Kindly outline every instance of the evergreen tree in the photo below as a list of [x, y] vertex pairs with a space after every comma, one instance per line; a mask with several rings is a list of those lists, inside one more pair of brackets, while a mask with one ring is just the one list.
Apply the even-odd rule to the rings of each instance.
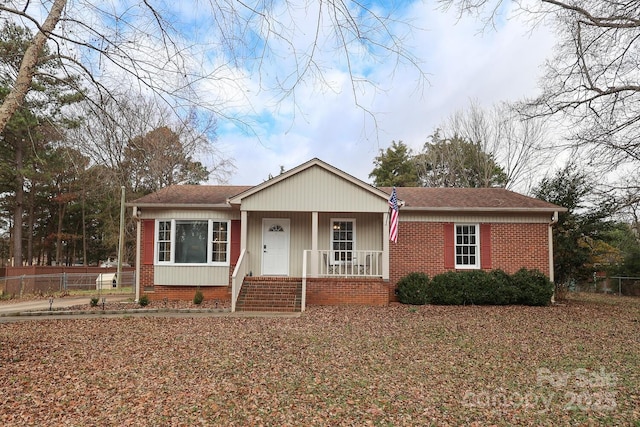
[[582, 173], [573, 165], [569, 164], [550, 178], [545, 178], [533, 192], [536, 197], [567, 208], [567, 211], [559, 214], [558, 222], [553, 229], [554, 263], [555, 279], [556, 283], [565, 284], [572, 280], [586, 280], [592, 277], [594, 271], [592, 261], [595, 255], [594, 251], [606, 238], [605, 233], [612, 227], [607, 218], [611, 215], [613, 208], [611, 204], [605, 201], [597, 203], [588, 201], [594, 197], [594, 187], [586, 175]]
[[483, 151], [479, 143], [475, 143], [457, 135], [450, 138], [441, 138], [440, 133], [437, 129], [432, 136], [430, 142], [425, 143], [423, 152], [417, 155], [415, 159], [421, 184], [428, 187], [463, 187], [468, 188], [491, 187], [504, 187], [507, 183], [507, 176], [503, 169], [496, 162], [493, 156]]
[[[37, 67], [38, 73], [31, 81], [31, 86], [24, 101], [7, 123], [0, 135], [0, 162], [2, 166], [2, 173], [0, 177], [0, 186], [3, 190], [6, 209], [12, 213], [13, 260], [15, 265], [23, 265], [24, 223], [25, 212], [29, 212], [27, 204], [29, 198], [26, 193], [35, 177], [37, 164], [41, 164], [45, 157], [44, 152], [52, 148], [55, 142], [62, 139], [61, 129], [75, 124], [61, 113], [64, 107], [81, 99], [82, 94], [73, 89], [75, 82], [72, 77], [58, 78], [60, 65], [50, 54], [46, 46], [39, 52]], [[20, 60], [31, 43], [32, 37], [29, 30], [10, 22], [5, 22], [0, 31], [0, 100], [4, 100], [10, 93], [12, 84], [20, 66]], [[33, 224], [33, 219], [28, 219], [29, 224]]]
[[379, 155], [375, 158], [373, 171], [369, 174], [369, 178], [373, 178], [373, 185], [380, 187], [414, 187], [419, 186], [418, 176], [411, 149], [401, 141], [398, 142], [392, 141], [392, 145], [385, 150], [380, 150]]

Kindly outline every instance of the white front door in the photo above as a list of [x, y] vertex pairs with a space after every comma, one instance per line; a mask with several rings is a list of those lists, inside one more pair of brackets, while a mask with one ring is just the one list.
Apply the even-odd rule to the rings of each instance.
[[289, 250], [290, 228], [290, 219], [270, 219], [264, 218], [263, 223], [262, 266], [262, 275], [283, 275], [287, 276], [289, 273]]

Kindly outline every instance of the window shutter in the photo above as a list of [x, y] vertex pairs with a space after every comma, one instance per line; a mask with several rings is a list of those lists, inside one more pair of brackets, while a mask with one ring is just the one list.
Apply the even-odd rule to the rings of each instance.
[[238, 259], [240, 255], [241, 247], [240, 249], [241, 233], [241, 220], [231, 220], [231, 228], [230, 257], [230, 265], [236, 264]]
[[144, 230], [142, 246], [143, 250], [143, 257], [142, 264], [148, 265], [152, 265], [154, 262], [154, 245], [155, 229], [154, 231], [155, 220], [143, 220], [143, 230]]
[[443, 225], [444, 239], [444, 265], [445, 269], [455, 269], [455, 246], [454, 227], [454, 223], [446, 223]]
[[481, 269], [492, 269], [491, 248], [491, 224], [485, 223], [480, 224], [480, 253]]

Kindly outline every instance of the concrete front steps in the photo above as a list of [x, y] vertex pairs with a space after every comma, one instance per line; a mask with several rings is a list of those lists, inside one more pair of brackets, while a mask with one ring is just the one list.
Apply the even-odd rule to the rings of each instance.
[[302, 282], [300, 278], [277, 277], [245, 277], [236, 305], [236, 311], [284, 312], [301, 312], [301, 304]]

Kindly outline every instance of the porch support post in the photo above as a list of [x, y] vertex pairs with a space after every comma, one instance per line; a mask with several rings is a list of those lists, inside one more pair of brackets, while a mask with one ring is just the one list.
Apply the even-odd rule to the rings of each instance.
[[383, 229], [383, 242], [382, 265], [382, 276], [383, 280], [388, 281], [389, 279], [389, 260], [390, 256], [389, 251], [389, 213], [385, 212], [383, 215], [382, 227]]
[[241, 230], [240, 247], [240, 251], [245, 250], [246, 250], [247, 246], [247, 236], [248, 218], [247, 211], [242, 210], [244, 211], [241, 211]]
[[319, 264], [318, 259], [319, 259], [318, 248], [318, 212], [314, 211], [312, 214], [312, 233], [311, 244], [312, 248], [311, 255], [311, 263], [310, 272], [311, 277], [318, 277], [318, 268]]
[[140, 290], [141, 254], [142, 238], [140, 213], [136, 207], [133, 207], [133, 214], [136, 224], [136, 256], [135, 267], [135, 297], [134, 302], [139, 302], [140, 298]]

